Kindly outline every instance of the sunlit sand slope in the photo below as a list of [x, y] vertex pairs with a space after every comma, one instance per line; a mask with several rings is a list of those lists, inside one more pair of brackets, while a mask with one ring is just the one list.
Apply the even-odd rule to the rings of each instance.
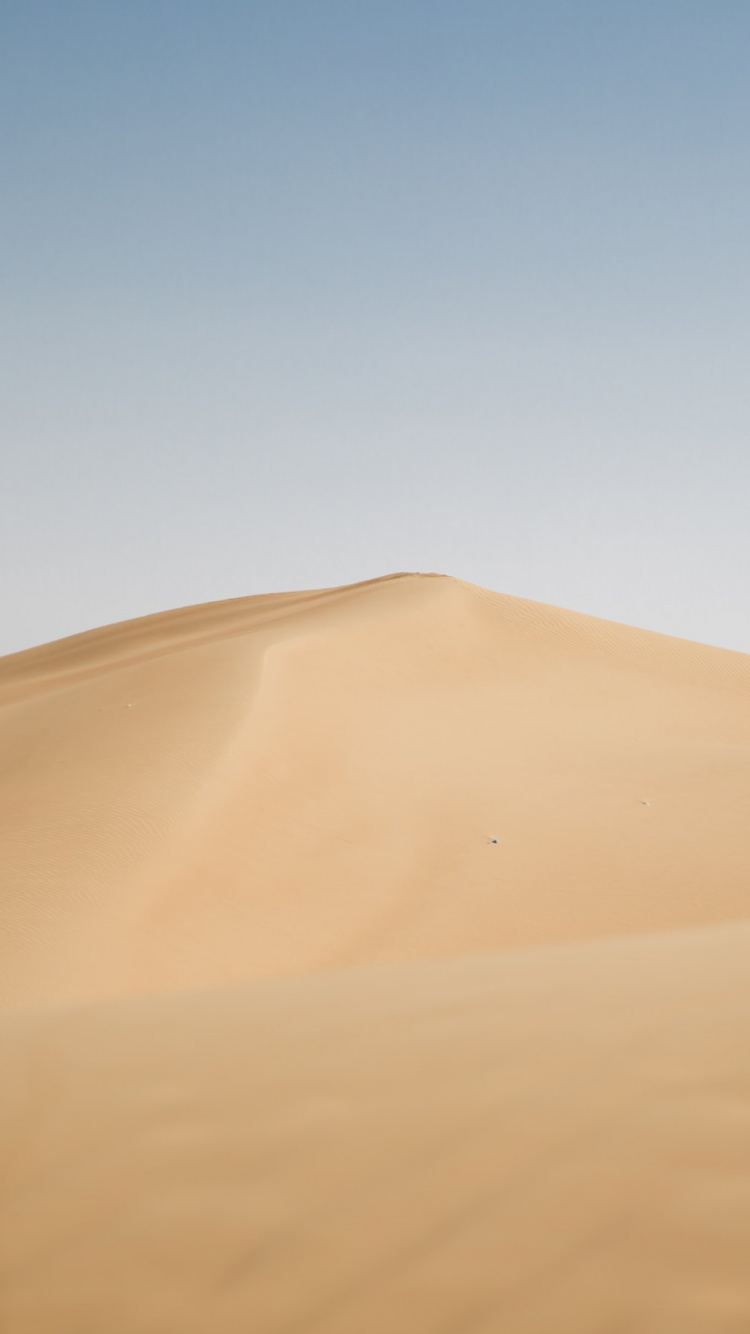
[[109, 628], [9, 658], [0, 664], [0, 783], [2, 787], [0, 987], [7, 1004], [70, 1001], [175, 987], [206, 986], [378, 961], [449, 955], [743, 917], [750, 907], [750, 659], [499, 595], [445, 578], [406, 576], [323, 593], [255, 598], [189, 609]]
[[496, 594], [438, 576], [398, 576], [348, 588], [213, 603], [106, 628], [0, 660], [0, 1331], [4, 1334], [651, 1334], [748, 1334], [750, 1312], [750, 659]]

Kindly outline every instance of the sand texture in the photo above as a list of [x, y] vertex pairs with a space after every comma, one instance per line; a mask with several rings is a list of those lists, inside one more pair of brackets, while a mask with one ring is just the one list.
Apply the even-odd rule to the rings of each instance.
[[439, 576], [402, 575], [346, 588], [211, 603], [105, 628], [0, 660], [0, 1330], [6, 1334], [746, 1334], [750, 1331], [750, 658], [505, 596]]

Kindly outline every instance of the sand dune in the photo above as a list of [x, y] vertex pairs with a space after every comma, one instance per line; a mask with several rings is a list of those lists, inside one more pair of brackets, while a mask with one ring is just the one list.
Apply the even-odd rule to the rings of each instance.
[[709, 1334], [750, 1330], [750, 838], [750, 658], [495, 594], [440, 576], [399, 576], [345, 588], [213, 603], [106, 628], [0, 660], [0, 993], [6, 1078], [0, 1118], [7, 1171], [1, 1209], [4, 1331], [34, 1331], [425, 1332]]

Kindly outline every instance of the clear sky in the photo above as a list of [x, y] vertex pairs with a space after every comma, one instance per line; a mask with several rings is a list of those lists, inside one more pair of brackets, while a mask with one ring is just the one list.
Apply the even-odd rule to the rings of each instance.
[[169, 606], [265, 591], [349, 582], [402, 569], [446, 571], [488, 587], [750, 652], [750, 374], [750, 3], [736, 0], [0, 0], [0, 581], [0, 652]]

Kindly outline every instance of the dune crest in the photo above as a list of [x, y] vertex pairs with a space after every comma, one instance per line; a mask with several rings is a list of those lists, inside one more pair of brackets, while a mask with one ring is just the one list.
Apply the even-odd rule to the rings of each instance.
[[403, 576], [338, 590], [209, 604], [100, 630], [7, 659], [0, 667], [0, 732], [6, 820], [0, 847], [6, 872], [0, 974], [5, 1003], [69, 1002], [169, 988], [213, 985], [370, 962], [471, 953], [527, 944], [742, 918], [750, 905], [750, 852], [741, 819], [750, 730], [749, 659], [506, 597], [441, 577]]
[[112, 625], [0, 660], [0, 1038], [10, 1075], [0, 1108], [8, 1190], [0, 1215], [5, 1325], [10, 1334], [91, 1329], [275, 1334], [432, 1332], [722, 1334], [750, 1328], [750, 1292], [743, 1239], [750, 1224], [750, 968], [750, 839], [750, 658], [498, 594], [442, 576], [403, 574], [342, 588], [234, 599]]

